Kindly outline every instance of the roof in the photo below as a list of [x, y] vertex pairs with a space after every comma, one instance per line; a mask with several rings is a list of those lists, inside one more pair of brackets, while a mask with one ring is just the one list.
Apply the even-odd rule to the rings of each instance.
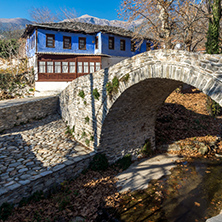
[[22, 36], [23, 37], [25, 38], [31, 34], [35, 28], [47, 29], [51, 30], [64, 31], [74, 32], [78, 32], [86, 34], [94, 34], [100, 32], [102, 32], [117, 35], [127, 37], [133, 37], [133, 32], [119, 27], [111, 26], [105, 26], [92, 24], [88, 23], [74, 22], [60, 22], [58, 23], [41, 23], [31, 24], [27, 25], [27, 26]]

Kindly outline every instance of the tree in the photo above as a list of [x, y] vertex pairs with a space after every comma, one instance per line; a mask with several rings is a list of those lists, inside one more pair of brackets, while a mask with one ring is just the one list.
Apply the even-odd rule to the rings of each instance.
[[175, 44], [180, 43], [186, 50], [192, 51], [204, 40], [206, 33], [206, 20], [207, 18], [203, 9], [205, 7], [205, 3], [202, 0], [201, 2], [194, 0], [127, 0], [123, 0], [120, 9], [119, 13], [120, 17], [129, 22], [139, 19], [143, 18], [143, 23], [134, 29], [134, 38], [138, 40], [149, 37], [153, 39], [157, 42], [162, 44], [166, 49], [174, 48]]
[[219, 44], [220, 28], [221, 10], [221, 0], [208, 0], [208, 12], [210, 16], [209, 17], [209, 22], [207, 36], [206, 48], [206, 52], [209, 54], [219, 54], [220, 52]]
[[7, 59], [11, 58], [16, 55], [17, 55], [19, 47], [19, 44], [17, 40], [15, 39], [4, 39], [0, 40], [0, 57], [3, 58]]
[[76, 17], [76, 13], [75, 9], [71, 8], [60, 8], [60, 11], [58, 11], [55, 13], [51, 11], [48, 7], [42, 7], [36, 8], [38, 7], [33, 7], [29, 12], [30, 16], [34, 22], [39, 23], [45, 23], [56, 22], [67, 19], [68, 21]]

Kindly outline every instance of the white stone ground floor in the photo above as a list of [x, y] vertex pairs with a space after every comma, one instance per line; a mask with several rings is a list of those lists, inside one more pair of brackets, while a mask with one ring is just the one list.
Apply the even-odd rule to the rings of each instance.
[[4, 202], [17, 202], [21, 200], [23, 196], [28, 196], [38, 190], [45, 190], [56, 183], [60, 183], [65, 179], [73, 177], [87, 167], [90, 159], [95, 154], [91, 150], [87, 149], [79, 144], [73, 139], [66, 134], [67, 129], [65, 124], [57, 113], [43, 119], [15, 127], [0, 134], [0, 205]]

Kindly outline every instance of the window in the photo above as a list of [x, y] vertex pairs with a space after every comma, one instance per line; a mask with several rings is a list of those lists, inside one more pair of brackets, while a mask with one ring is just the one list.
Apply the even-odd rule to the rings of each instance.
[[151, 44], [152, 43], [148, 42], [146, 44], [146, 51], [150, 51], [151, 49]]
[[50, 34], [46, 34], [46, 47], [54, 48], [55, 46], [55, 35]]
[[82, 73], [82, 62], [78, 62], [78, 73]]
[[89, 71], [88, 66], [88, 62], [84, 62], [84, 73], [88, 73]]
[[62, 73], [68, 73], [68, 62], [62, 62]]
[[131, 41], [131, 51], [134, 52], [135, 52], [135, 47], [136, 49], [135, 45], [135, 42], [133, 41]]
[[61, 73], [61, 62], [55, 62], [55, 73]]
[[109, 37], [109, 49], [114, 49], [114, 37]]
[[90, 73], [94, 73], [94, 62], [90, 62]]
[[47, 73], [53, 73], [53, 62], [47, 62]]
[[120, 40], [120, 49], [121, 51], [125, 51], [125, 40]]
[[81, 38], [80, 36], [79, 41], [79, 49], [82, 50], [86, 50], [86, 38]]
[[96, 71], [100, 70], [100, 62], [96, 62]]
[[63, 39], [63, 48], [66, 49], [71, 49], [71, 37], [64, 36]]
[[39, 61], [39, 73], [45, 73], [45, 62], [43, 61]]
[[95, 49], [98, 49], [98, 36], [96, 36], [95, 43]]
[[69, 62], [69, 72], [71, 73], [75, 73], [76, 72], [75, 68], [76, 70], [75, 62]]

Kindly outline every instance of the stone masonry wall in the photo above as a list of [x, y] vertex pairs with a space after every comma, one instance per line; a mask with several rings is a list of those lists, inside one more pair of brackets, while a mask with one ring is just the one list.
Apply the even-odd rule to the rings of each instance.
[[25, 123], [32, 119], [38, 119], [54, 113], [58, 111], [58, 99], [57, 95], [52, 97], [47, 97], [31, 98], [12, 100], [8, 100], [0, 101], [0, 132], [6, 129], [9, 129], [13, 127], [22, 123]]
[[32, 178], [31, 181], [28, 181], [22, 185], [23, 184], [16, 183], [10, 186], [5, 189], [0, 189], [0, 206], [4, 203], [6, 202], [15, 204], [21, 202], [22, 198], [29, 197], [29, 196], [37, 191], [41, 191], [45, 192], [50, 191], [50, 189], [54, 188], [66, 180], [74, 179], [80, 172], [88, 167], [90, 161], [93, 155], [93, 153], [91, 153], [91, 154], [79, 157], [77, 158], [79, 159], [74, 162], [68, 161], [63, 164], [58, 165], [53, 171], [46, 171], [39, 174]]
[[[150, 139], [153, 149], [155, 146], [155, 124], [156, 112], [158, 108], [172, 91], [174, 89], [183, 83], [191, 85], [199, 89], [209, 96], [222, 106], [222, 81], [222, 57], [219, 55], [211, 55], [195, 53], [191, 53], [186, 51], [170, 50], [154, 50], [146, 52], [125, 60], [107, 69], [78, 78], [71, 83], [60, 95], [60, 108], [62, 117], [66, 121], [73, 133], [77, 141], [97, 151], [102, 151], [108, 154], [110, 161], [114, 161], [126, 153], [131, 153], [143, 145], [145, 139]], [[114, 77], [118, 78], [119, 84], [118, 89], [109, 96], [106, 88], [106, 84], [113, 81]], [[96, 91], [98, 91], [99, 97], [94, 96]]]

